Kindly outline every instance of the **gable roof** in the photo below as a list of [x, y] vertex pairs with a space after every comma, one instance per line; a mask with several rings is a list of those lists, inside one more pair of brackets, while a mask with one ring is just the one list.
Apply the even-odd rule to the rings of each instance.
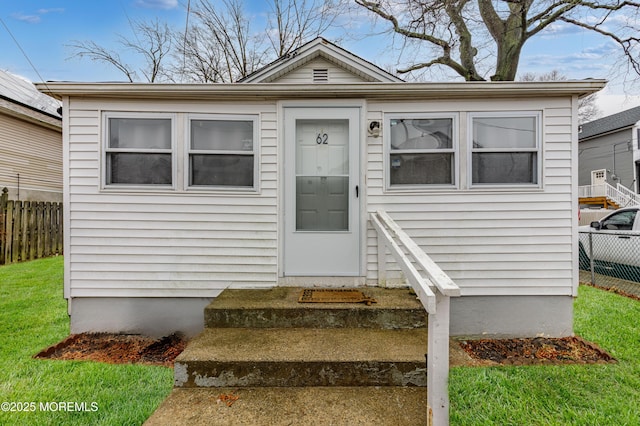
[[633, 126], [640, 120], [640, 106], [633, 108], [586, 123], [582, 124], [579, 134], [579, 140], [581, 140]]
[[364, 82], [403, 82], [403, 80], [350, 52], [328, 41], [321, 37], [319, 37], [301, 46], [293, 52], [278, 59], [238, 81], [238, 83], [266, 83], [271, 82], [315, 59], [320, 57], [362, 78]]

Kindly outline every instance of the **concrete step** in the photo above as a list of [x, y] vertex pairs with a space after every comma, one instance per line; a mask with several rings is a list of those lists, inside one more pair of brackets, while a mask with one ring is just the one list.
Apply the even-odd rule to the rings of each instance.
[[236, 328], [208, 328], [190, 342], [186, 349], [175, 361], [175, 387], [221, 387], [334, 386], [426, 386], [426, 364], [427, 332], [425, 328], [392, 330], [347, 328], [327, 329], [309, 328], [256, 329]]
[[405, 329], [426, 327], [426, 315], [424, 309], [413, 293], [408, 289], [388, 289], [373, 287], [357, 288], [367, 296], [375, 298], [378, 302], [371, 305], [347, 303], [298, 303], [298, 298], [303, 288], [287, 287], [277, 287], [272, 289], [254, 290], [224, 290], [205, 310], [205, 327], [215, 328], [232, 327], [255, 328], [362, 328]]
[[[296, 388], [266, 388], [175, 389], [147, 421], [144, 425], [153, 426], [190, 425], [194, 426], [215, 425], [269, 425], [273, 426], [288, 425], [386, 425], [403, 426], [427, 424], [427, 388], [407, 387], [318, 387]], [[230, 406], [219, 400], [221, 395], [231, 395], [239, 398]]]

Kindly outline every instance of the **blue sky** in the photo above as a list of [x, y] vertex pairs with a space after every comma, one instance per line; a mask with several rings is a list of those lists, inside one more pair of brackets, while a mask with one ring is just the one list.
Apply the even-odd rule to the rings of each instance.
[[[74, 40], [91, 40], [103, 46], [116, 46], [117, 34], [130, 35], [130, 20], [147, 20], [157, 18], [179, 28], [184, 27], [186, 15], [185, 0], [0, 0], [0, 16], [39, 73], [35, 72], [6, 29], [0, 23], [0, 69], [20, 75], [32, 81], [51, 80], [76, 81], [123, 81], [123, 75], [107, 65], [71, 57], [73, 52], [67, 45]], [[570, 78], [605, 78], [613, 80], [601, 97], [600, 107], [606, 115], [640, 104], [640, 97], [632, 97], [625, 103], [625, 91], [620, 79], [611, 74], [618, 68], [614, 62], [617, 55], [615, 48], [605, 39], [567, 25], [556, 25], [528, 42], [521, 58], [519, 71], [542, 73], [557, 69]], [[395, 64], [396, 55], [391, 49], [381, 49], [392, 45], [391, 36], [364, 37], [374, 31], [380, 31], [386, 27], [373, 28], [363, 17], [359, 19], [351, 17], [348, 23], [351, 37], [346, 37], [339, 42], [343, 47], [368, 60], [382, 66]], [[246, 0], [246, 7], [256, 20], [264, 19], [266, 11], [263, 0]], [[631, 90], [627, 87], [626, 95], [640, 94], [639, 89]]]

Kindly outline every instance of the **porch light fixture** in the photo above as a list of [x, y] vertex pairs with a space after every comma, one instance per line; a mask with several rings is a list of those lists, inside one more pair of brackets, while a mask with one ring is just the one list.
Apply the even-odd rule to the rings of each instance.
[[378, 121], [371, 121], [368, 127], [368, 131], [369, 135], [375, 138], [376, 138], [380, 136], [381, 128], [381, 123]]

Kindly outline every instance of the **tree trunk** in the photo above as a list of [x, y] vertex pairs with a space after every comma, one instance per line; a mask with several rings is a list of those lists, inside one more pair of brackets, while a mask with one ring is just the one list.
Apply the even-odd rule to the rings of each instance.
[[527, 39], [527, 14], [532, 1], [528, 0], [509, 2], [509, 14], [507, 18], [503, 20], [495, 10], [492, 2], [488, 0], [480, 0], [479, 4], [481, 16], [486, 26], [497, 45], [497, 53], [495, 73], [491, 78], [492, 81], [511, 81], [515, 80], [519, 63], [519, 58], [524, 44]]
[[517, 38], [505, 35], [504, 39], [498, 44], [498, 49], [496, 63], [496, 72], [491, 78], [492, 81], [513, 81], [515, 80], [518, 68], [520, 55], [524, 42], [521, 38]]

